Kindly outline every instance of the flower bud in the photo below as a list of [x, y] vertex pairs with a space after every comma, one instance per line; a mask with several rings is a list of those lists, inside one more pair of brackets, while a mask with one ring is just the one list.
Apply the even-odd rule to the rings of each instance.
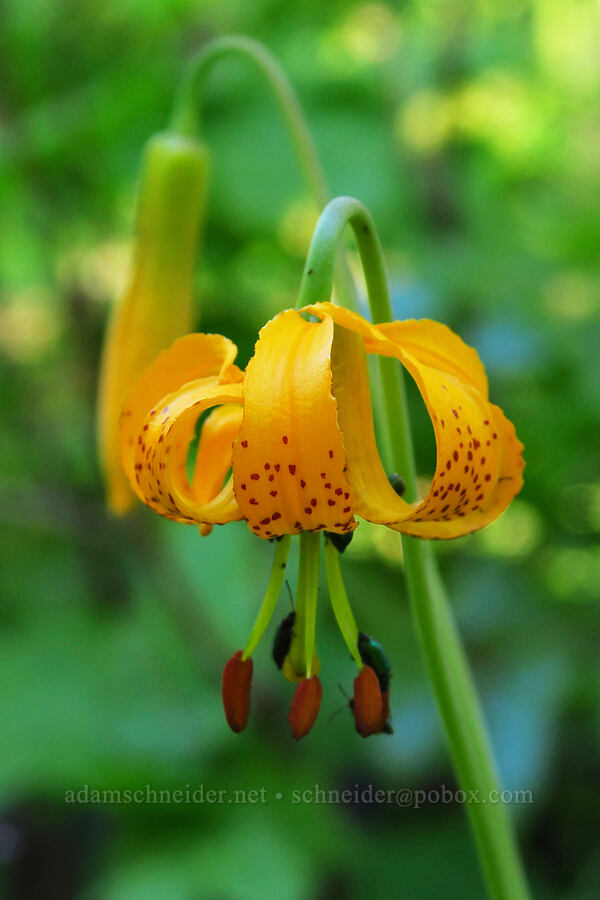
[[369, 666], [365, 665], [355, 679], [354, 685], [353, 709], [355, 720], [356, 731], [364, 737], [381, 732], [384, 721], [384, 704], [380, 684], [375, 671]]
[[315, 675], [310, 678], [306, 678], [300, 681], [296, 688], [288, 717], [293, 737], [298, 740], [305, 736], [311, 729], [318, 715], [322, 696], [322, 688], [319, 678]]
[[159, 133], [150, 139], [145, 150], [138, 191], [135, 234], [129, 282], [124, 294], [113, 310], [103, 351], [98, 398], [98, 430], [99, 452], [106, 483], [108, 505], [115, 513], [127, 513], [134, 503], [134, 496], [121, 466], [119, 448], [119, 420], [122, 404], [135, 380], [157, 355], [177, 338], [192, 330], [192, 289], [198, 230], [206, 193], [208, 156], [203, 145], [192, 139], [172, 133]]
[[245, 729], [247, 722], [249, 711], [251, 682], [253, 669], [253, 662], [251, 658], [242, 659], [243, 650], [239, 650], [228, 660], [224, 668], [222, 678], [222, 697], [225, 714], [228, 724], [234, 732], [238, 733]]

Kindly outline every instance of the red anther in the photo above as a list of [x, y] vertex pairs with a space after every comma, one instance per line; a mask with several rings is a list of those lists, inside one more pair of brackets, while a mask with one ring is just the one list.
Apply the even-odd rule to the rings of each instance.
[[305, 736], [313, 726], [319, 711], [322, 695], [322, 689], [320, 681], [317, 675], [299, 682], [296, 688], [288, 717], [293, 737], [298, 740]]
[[228, 723], [232, 730], [237, 733], [242, 731], [246, 727], [249, 711], [251, 682], [253, 669], [253, 662], [251, 658], [242, 659], [243, 650], [239, 650], [228, 660], [224, 668], [222, 678], [222, 697], [225, 714]]
[[364, 737], [381, 732], [385, 720], [384, 715], [384, 702], [378, 678], [374, 670], [369, 666], [364, 666], [354, 681], [354, 687], [353, 708], [357, 732]]

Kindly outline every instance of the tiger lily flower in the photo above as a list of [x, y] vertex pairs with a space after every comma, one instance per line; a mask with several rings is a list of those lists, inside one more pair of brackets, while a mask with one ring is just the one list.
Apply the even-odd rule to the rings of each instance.
[[[179, 339], [147, 368], [126, 400], [121, 417], [121, 459], [136, 496], [156, 512], [175, 521], [199, 525], [204, 534], [215, 525], [243, 519], [253, 534], [266, 540], [321, 530], [334, 537], [349, 535], [357, 526], [357, 517], [421, 538], [451, 539], [479, 530], [499, 516], [522, 487], [522, 446], [511, 423], [489, 399], [486, 374], [477, 354], [446, 326], [430, 320], [409, 320], [376, 325], [340, 306], [325, 302], [281, 312], [263, 327], [245, 374], [234, 363], [236, 347], [221, 335], [195, 334]], [[416, 503], [407, 503], [392, 486], [380, 459], [375, 438], [365, 354], [380, 354], [398, 359], [413, 378], [423, 398], [434, 429], [437, 451], [436, 468], [427, 494]], [[299, 610], [283, 669], [288, 679], [299, 682], [290, 717], [293, 735], [302, 737], [315, 719], [321, 696], [314, 642], [305, 638], [310, 617]], [[230, 723], [237, 732], [245, 726], [250, 693], [250, 655], [274, 610], [274, 601], [264, 601], [266, 610], [245, 651], [236, 653], [224, 672], [223, 699]], [[362, 734], [385, 730], [388, 713], [389, 670], [384, 677], [376, 671], [358, 680], [357, 729]], [[334, 608], [344, 636], [359, 668], [375, 665], [357, 647], [358, 632], [345, 597]], [[187, 479], [186, 460], [198, 417], [212, 409], [202, 426], [192, 479]], [[275, 601], [283, 580], [284, 563], [277, 566]]]
[[[332, 303], [317, 303], [298, 312], [290, 309], [277, 315], [262, 330], [244, 377], [233, 363], [237, 348], [223, 336], [198, 334], [179, 339], [146, 370], [125, 403], [121, 419], [121, 450], [124, 469], [137, 496], [157, 513], [180, 522], [213, 525], [243, 519], [255, 535], [266, 539], [306, 531], [348, 532], [357, 527], [356, 516], [417, 537], [443, 539], [459, 537], [484, 527], [502, 512], [522, 487], [522, 446], [504, 413], [489, 401], [486, 374], [476, 352], [443, 324], [427, 320], [373, 325], [360, 316]], [[390, 484], [376, 449], [364, 351], [398, 358], [413, 377], [423, 397], [433, 425], [437, 448], [436, 470], [427, 495], [416, 504], [406, 503]], [[184, 463], [198, 416], [213, 407], [200, 436], [194, 478], [189, 484]], [[306, 321], [301, 312], [320, 318], [318, 322]], [[223, 487], [222, 480], [231, 467], [233, 473]]]

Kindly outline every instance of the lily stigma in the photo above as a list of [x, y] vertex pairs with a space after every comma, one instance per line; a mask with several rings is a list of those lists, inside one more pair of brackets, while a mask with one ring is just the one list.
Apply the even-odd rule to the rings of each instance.
[[[341, 579], [338, 552], [361, 518], [419, 538], [452, 539], [480, 529], [499, 516], [522, 487], [523, 458], [513, 424], [489, 401], [486, 373], [477, 353], [446, 326], [428, 319], [372, 324], [356, 313], [326, 301], [280, 312], [263, 327], [245, 373], [235, 366], [236, 346], [223, 335], [191, 334], [179, 339], [144, 371], [124, 404], [120, 424], [122, 465], [137, 496], [154, 511], [174, 521], [198, 525], [205, 535], [215, 526], [242, 519], [257, 538], [278, 539], [271, 581], [247, 645], [230, 659], [223, 674], [223, 698], [227, 719], [234, 732], [244, 729], [248, 717], [253, 651], [271, 619], [284, 577], [291, 535], [300, 535], [300, 566], [297, 603], [282, 664], [285, 677], [298, 683], [290, 714], [291, 733], [298, 739], [311, 730], [322, 699], [315, 637], [320, 531], [325, 533], [325, 559], [330, 597], [339, 628], [358, 669], [352, 706], [356, 727], [363, 736], [384, 731], [389, 725], [389, 667], [371, 652], [378, 642], [359, 632]], [[430, 417], [436, 438], [437, 458], [435, 473], [426, 497], [412, 504], [403, 499], [385, 471], [376, 445], [367, 368], [367, 353], [398, 359], [416, 382]], [[186, 461], [199, 417], [205, 414], [192, 477], [188, 479]]]

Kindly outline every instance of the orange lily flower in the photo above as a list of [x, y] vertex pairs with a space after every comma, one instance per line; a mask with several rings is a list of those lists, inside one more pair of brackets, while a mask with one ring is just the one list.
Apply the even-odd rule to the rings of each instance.
[[[355, 313], [330, 303], [317, 303], [298, 312], [290, 309], [277, 315], [262, 330], [245, 376], [233, 365], [236, 349], [227, 339], [216, 335], [191, 335], [176, 342], [147, 369], [126, 402], [121, 419], [121, 449], [123, 466], [138, 497], [155, 511], [173, 520], [209, 526], [243, 518], [255, 535], [265, 538], [316, 530], [345, 533], [357, 527], [356, 516], [417, 537], [449, 539], [478, 530], [499, 516], [522, 487], [522, 445], [502, 411], [489, 401], [486, 374], [476, 352], [443, 324], [428, 320], [373, 325]], [[364, 351], [397, 358], [413, 377], [423, 397], [433, 425], [437, 447], [436, 471], [426, 497], [414, 504], [406, 503], [391, 486], [376, 447]], [[193, 480], [189, 483], [184, 462], [199, 414], [215, 406], [201, 433]], [[308, 321], [301, 313], [318, 316], [319, 322]], [[223, 479], [231, 467], [232, 474], [223, 487]]]
[[[120, 422], [122, 464], [136, 495], [156, 512], [178, 522], [198, 524], [203, 535], [215, 525], [243, 519], [255, 535], [270, 540], [304, 532], [325, 531], [327, 570], [331, 600], [340, 629], [360, 672], [350, 704], [358, 734], [392, 733], [389, 717], [389, 666], [379, 643], [358, 631], [337, 566], [337, 549], [342, 553], [359, 517], [420, 538], [452, 539], [484, 527], [502, 512], [522, 487], [522, 446], [501, 410], [489, 401], [486, 374], [476, 352], [444, 325], [428, 320], [373, 325], [360, 316], [332, 303], [315, 303], [299, 311], [285, 310], [264, 326], [245, 374], [234, 363], [236, 347], [221, 335], [192, 334], [178, 340], [145, 370], [125, 402]], [[437, 442], [436, 470], [426, 497], [410, 505], [401, 497], [382, 466], [375, 441], [366, 358], [368, 352], [397, 358], [415, 379], [431, 418]], [[298, 682], [289, 717], [292, 734], [298, 740], [310, 730], [318, 714], [322, 694], [314, 638], [319, 553], [304, 570], [312, 581], [298, 607], [280, 624], [272, 656], [289, 680]], [[269, 587], [245, 650], [238, 650], [224, 668], [222, 692], [227, 721], [236, 733], [245, 727], [249, 711], [253, 652], [272, 615], [283, 580], [289, 541], [277, 550]], [[200, 434], [192, 479], [187, 474], [188, 451], [199, 416], [210, 409]]]

